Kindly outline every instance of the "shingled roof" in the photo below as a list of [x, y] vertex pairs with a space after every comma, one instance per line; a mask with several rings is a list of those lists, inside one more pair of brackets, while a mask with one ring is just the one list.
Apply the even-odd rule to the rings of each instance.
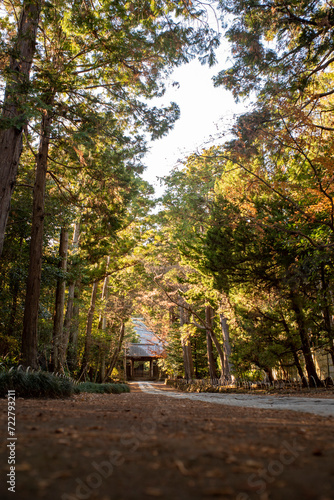
[[154, 333], [148, 329], [141, 319], [133, 318], [134, 328], [136, 333], [139, 337], [139, 342], [129, 344], [127, 348], [127, 356], [133, 358], [152, 358], [163, 357], [165, 352], [163, 344]]

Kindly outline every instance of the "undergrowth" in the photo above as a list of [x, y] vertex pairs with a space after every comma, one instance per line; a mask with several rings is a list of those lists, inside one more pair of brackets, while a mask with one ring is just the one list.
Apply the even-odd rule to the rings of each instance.
[[101, 384], [89, 382], [83, 382], [74, 387], [76, 393], [82, 392], [95, 393], [99, 393], [118, 394], [126, 392], [130, 392], [130, 388], [127, 384], [119, 383], [109, 383]]
[[22, 370], [17, 369], [0, 373], [0, 398], [6, 397], [9, 390], [15, 390], [15, 396], [25, 398], [62, 398], [85, 392], [92, 393], [121, 394], [119, 393], [130, 392], [130, 388], [127, 384], [115, 383], [102, 384], [87, 382], [76, 384], [70, 379], [65, 377], [59, 377], [51, 373], [39, 371], [27, 373]]
[[11, 370], [13, 371], [2, 373], [0, 375], [0, 397], [5, 397], [9, 390], [15, 390], [16, 397], [31, 398], [41, 398], [45, 397], [54, 398], [70, 397], [74, 392], [74, 385], [72, 381], [66, 378], [61, 378], [47, 372], [26, 373], [18, 370]]

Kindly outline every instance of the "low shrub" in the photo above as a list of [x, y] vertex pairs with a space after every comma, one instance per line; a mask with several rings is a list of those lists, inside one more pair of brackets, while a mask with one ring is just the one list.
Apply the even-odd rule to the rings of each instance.
[[15, 390], [16, 397], [29, 398], [61, 398], [68, 397], [74, 394], [85, 393], [97, 393], [118, 394], [130, 391], [129, 385], [121, 383], [113, 383], [101, 384], [89, 382], [85, 382], [75, 385], [73, 381], [65, 377], [59, 377], [51, 373], [41, 371], [28, 373], [19, 369], [14, 369], [0, 373], [0, 398], [5, 398], [9, 390]]
[[88, 382], [83, 382], [75, 386], [75, 392], [78, 393], [84, 392], [89, 393], [101, 393], [116, 394], [120, 394], [126, 392], [130, 392], [129, 384], [117, 383], [107, 383], [103, 384]]
[[61, 398], [71, 396], [74, 392], [74, 385], [72, 381], [66, 378], [59, 377], [47, 372], [42, 372], [28, 373], [18, 370], [10, 370], [12, 371], [0, 373], [0, 397], [6, 397], [8, 390], [15, 390], [16, 397], [31, 398], [41, 398], [45, 397], [52, 398]]

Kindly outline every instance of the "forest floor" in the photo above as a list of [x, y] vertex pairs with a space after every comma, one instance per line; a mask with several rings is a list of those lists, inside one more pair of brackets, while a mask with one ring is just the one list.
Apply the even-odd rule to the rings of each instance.
[[[45, 499], [52, 500], [133, 500], [160, 498], [164, 500], [230, 499], [239, 500], [334, 500], [334, 418], [293, 411], [245, 408], [188, 399], [167, 397], [170, 390], [161, 385], [156, 386], [167, 393], [143, 393], [137, 384], [131, 384], [131, 393], [118, 395], [80, 394], [65, 400], [17, 399], [16, 404], [16, 441], [7, 438], [7, 400], [0, 400], [2, 439], [0, 462], [0, 499], [15, 498], [22, 500]], [[9, 470], [8, 457], [15, 450], [15, 494], [8, 490]]]

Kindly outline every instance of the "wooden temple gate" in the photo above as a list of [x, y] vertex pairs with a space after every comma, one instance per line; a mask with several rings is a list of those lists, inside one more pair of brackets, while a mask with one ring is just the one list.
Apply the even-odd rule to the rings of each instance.
[[128, 344], [125, 350], [125, 360], [126, 376], [127, 380], [145, 379], [150, 380], [159, 379], [159, 368], [157, 364], [157, 360], [165, 356], [165, 351], [161, 341], [157, 338], [153, 332], [149, 331], [144, 323], [138, 319], [133, 319], [135, 329], [138, 336], [138, 342]]

